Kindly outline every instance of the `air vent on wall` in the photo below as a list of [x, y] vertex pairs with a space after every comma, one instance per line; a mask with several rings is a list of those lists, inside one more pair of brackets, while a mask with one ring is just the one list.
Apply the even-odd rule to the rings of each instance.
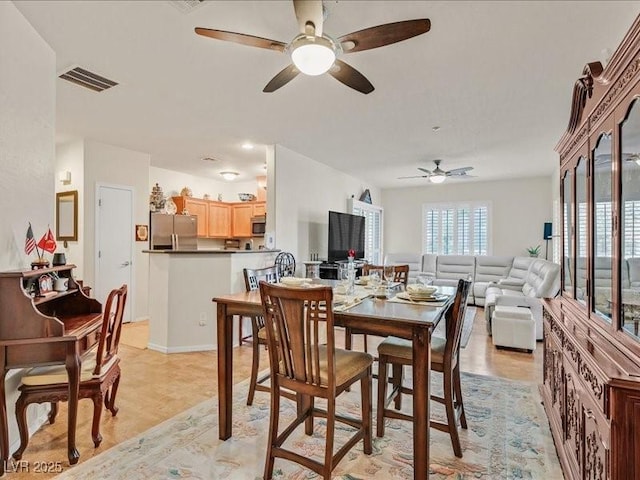
[[183, 13], [189, 13], [202, 5], [206, 0], [168, 0], [168, 4], [169, 3]]
[[63, 79], [98, 92], [105, 90], [118, 85], [118, 83], [79, 67], [75, 67], [59, 75], [59, 78]]

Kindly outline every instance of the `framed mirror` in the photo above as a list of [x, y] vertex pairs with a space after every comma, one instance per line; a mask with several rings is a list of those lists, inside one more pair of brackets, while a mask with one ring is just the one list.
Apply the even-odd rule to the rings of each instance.
[[69, 241], [77, 241], [78, 237], [78, 191], [69, 191], [56, 193], [56, 240]]

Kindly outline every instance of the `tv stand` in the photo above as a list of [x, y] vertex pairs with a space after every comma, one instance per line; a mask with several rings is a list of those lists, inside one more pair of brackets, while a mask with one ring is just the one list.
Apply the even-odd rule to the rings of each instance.
[[[341, 264], [347, 264], [347, 259], [342, 261], [334, 262], [323, 261], [319, 266], [321, 279], [338, 280], [339, 266]], [[366, 261], [362, 260], [356, 260], [354, 262], [356, 269], [356, 276], [360, 276], [362, 273], [362, 268]]]

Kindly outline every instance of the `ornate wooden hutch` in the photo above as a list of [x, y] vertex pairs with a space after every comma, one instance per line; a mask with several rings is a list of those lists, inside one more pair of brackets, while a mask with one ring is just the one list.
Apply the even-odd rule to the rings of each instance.
[[556, 299], [546, 301], [544, 312], [544, 382], [540, 391], [566, 479], [593, 479], [640, 480], [640, 337], [638, 327], [640, 320], [640, 17], [638, 17], [605, 68], [598, 62], [586, 64], [582, 76], [575, 82], [569, 126], [556, 149], [560, 155], [563, 255], [561, 295]]

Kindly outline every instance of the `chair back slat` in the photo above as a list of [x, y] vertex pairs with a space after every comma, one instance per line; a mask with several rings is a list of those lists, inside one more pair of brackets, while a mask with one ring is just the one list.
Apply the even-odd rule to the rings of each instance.
[[[267, 331], [267, 339], [272, 375], [286, 379], [288, 385], [293, 381], [316, 387], [331, 388], [335, 385], [335, 367], [332, 301], [332, 287], [304, 288], [290, 288], [260, 282], [260, 289], [265, 315], [265, 324]], [[321, 366], [326, 365], [328, 385], [322, 385]], [[323, 357], [322, 351], [326, 347], [327, 361]]]
[[96, 366], [93, 373], [94, 376], [99, 376], [106, 365], [117, 355], [121, 332], [123, 315], [127, 296], [127, 285], [124, 285], [118, 289], [115, 289], [110, 292], [105, 303], [96, 359]]
[[463, 324], [466, 311], [467, 299], [469, 293], [471, 282], [461, 279], [459, 279], [457, 288], [454, 300], [445, 313], [446, 329], [445, 361], [450, 358], [453, 363], [459, 352]]

